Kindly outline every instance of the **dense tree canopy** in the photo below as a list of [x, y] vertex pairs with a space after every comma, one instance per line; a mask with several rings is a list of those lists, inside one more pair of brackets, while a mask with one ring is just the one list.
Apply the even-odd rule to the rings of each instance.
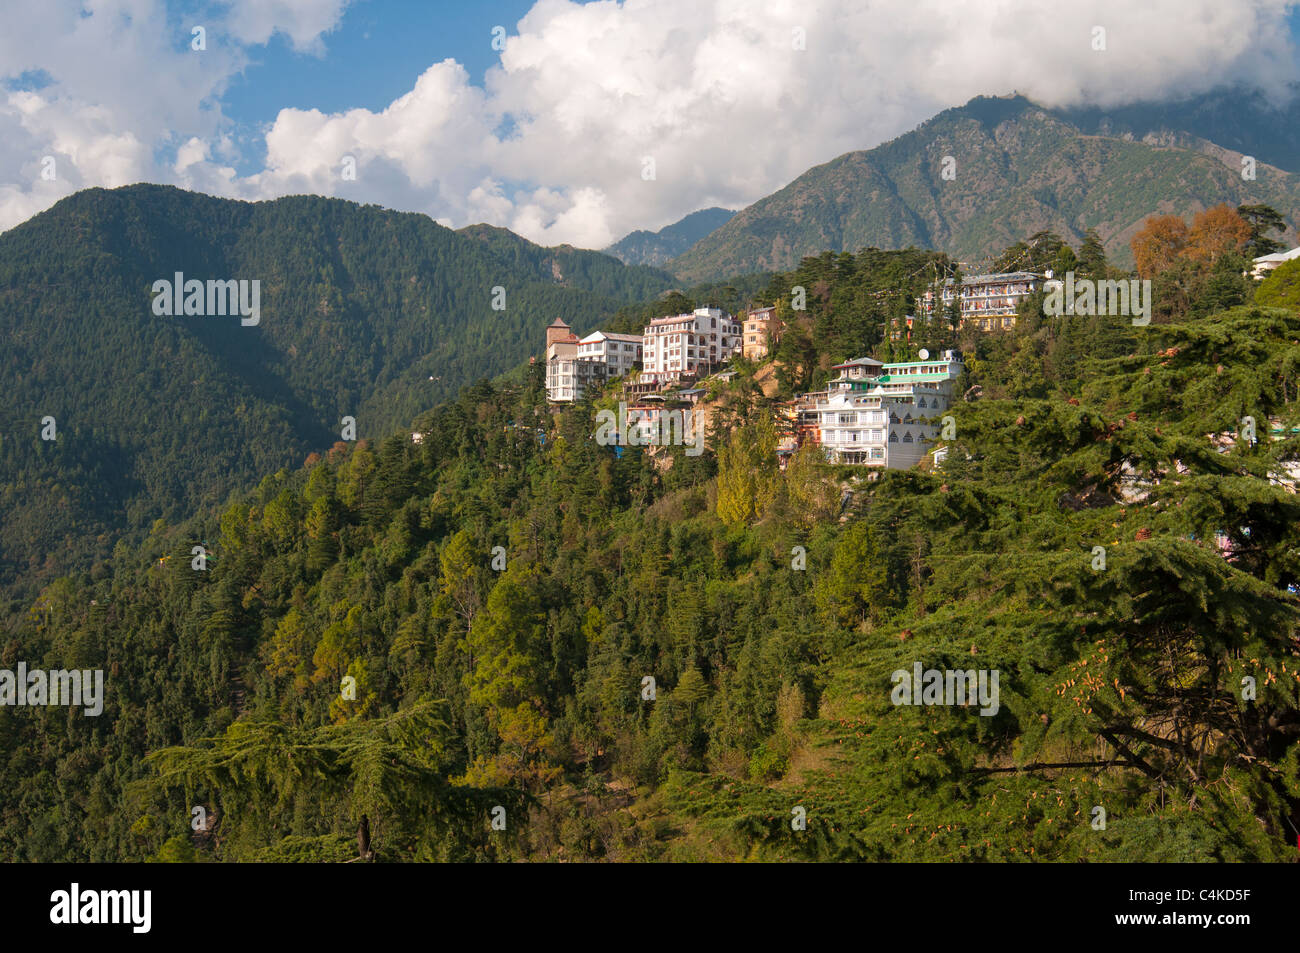
[[[142, 543], [7, 606], [1, 663], [104, 669], [107, 700], [99, 718], [57, 707], [0, 707], [0, 855], [20, 860], [471, 859], [1290, 860], [1300, 813], [1300, 498], [1293, 491], [1300, 446], [1300, 315], [1285, 308], [1207, 308], [1198, 300], [1143, 328], [1122, 317], [1042, 316], [1004, 333], [935, 331], [965, 350], [946, 462], [868, 479], [860, 468], [831, 467], [806, 450], [780, 471], [772, 457], [772, 403], [745, 373], [721, 390], [709, 452], [603, 446], [593, 439], [598, 401], [548, 408], [537, 366], [509, 381], [479, 382], [416, 421], [418, 432], [345, 444], [180, 522], [157, 522]], [[868, 252], [822, 258], [770, 280], [766, 301], [785, 301], [802, 285], [811, 303], [801, 327], [813, 379], [848, 355], [902, 351], [884, 322], [945, 272], [930, 252]], [[997, 674], [998, 698], [901, 705], [898, 677], [918, 670]], [[193, 545], [205, 544], [212, 562], [194, 569]]]

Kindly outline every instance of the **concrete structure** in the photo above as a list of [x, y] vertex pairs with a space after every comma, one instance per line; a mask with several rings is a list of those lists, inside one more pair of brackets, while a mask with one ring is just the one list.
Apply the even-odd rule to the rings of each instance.
[[768, 307], [750, 310], [745, 316], [743, 324], [743, 356], [748, 359], [759, 360], [767, 355], [769, 334], [773, 336], [774, 344], [778, 331], [778, 323], [775, 318], [775, 307]]
[[676, 381], [685, 376], [701, 376], [724, 362], [741, 349], [741, 325], [731, 316], [716, 308], [698, 308], [692, 313], [654, 319], [645, 329], [643, 336], [643, 366], [644, 376], [657, 382]]
[[601, 331], [596, 331], [579, 340], [578, 359], [604, 362], [607, 366], [607, 377], [623, 376], [642, 362], [642, 339], [640, 335], [618, 334]]
[[554, 403], [570, 403], [580, 400], [588, 386], [634, 371], [641, 360], [642, 346], [640, 336], [596, 331], [579, 340], [563, 320], [557, 318], [546, 330], [546, 387], [548, 400]]
[[546, 329], [546, 346], [548, 350], [553, 343], [577, 343], [578, 339], [572, 332], [570, 326], [560, 318], [556, 318]]
[[924, 457], [940, 433], [940, 418], [950, 405], [953, 383], [964, 368], [956, 353], [948, 350], [940, 360], [923, 359], [886, 365], [869, 358], [860, 358], [835, 367], [841, 374], [828, 383], [827, 395], [815, 402], [819, 440], [831, 462], [897, 469], [912, 467]]
[[593, 382], [601, 382], [607, 378], [607, 367], [604, 362], [580, 359], [578, 355], [579, 344], [575, 341], [559, 341], [548, 346], [546, 354], [546, 387], [548, 400], [557, 403], [570, 403], [581, 399], [587, 387]]
[[[1029, 272], [1016, 272], [979, 275], [964, 277], [959, 290], [951, 278], [945, 281], [942, 291], [942, 308], [947, 309], [956, 298], [960, 298], [960, 326], [972, 325], [986, 331], [1014, 327], [1018, 306], [1027, 297], [1040, 288], [1045, 276]], [[935, 313], [934, 292], [928, 290], [923, 299], [924, 311], [931, 316]]]
[[1252, 278], [1265, 278], [1270, 272], [1286, 262], [1300, 257], [1300, 246], [1285, 252], [1281, 252], [1258, 257], [1253, 259]]

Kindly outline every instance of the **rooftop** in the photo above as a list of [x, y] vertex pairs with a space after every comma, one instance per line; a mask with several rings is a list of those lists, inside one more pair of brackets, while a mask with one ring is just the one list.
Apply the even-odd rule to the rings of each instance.
[[642, 335], [615, 333], [607, 332], [598, 330], [593, 332], [581, 339], [581, 343], [591, 343], [602, 339], [632, 343], [642, 343]]
[[1272, 262], [1282, 262], [1294, 259], [1300, 256], [1300, 247], [1296, 247], [1288, 251], [1275, 253], [1254, 258], [1253, 262], [1257, 264]]
[[884, 363], [868, 357], [860, 357], [843, 363], [832, 366], [832, 369], [848, 368], [858, 366], [863, 366], [884, 367]]
[[[962, 285], [988, 284], [1015, 281], [1037, 280], [1043, 278], [1040, 274], [1028, 272], [1015, 272], [1011, 273], [995, 273], [967, 276], [962, 279]], [[945, 279], [945, 285], [953, 284], [953, 278]]]

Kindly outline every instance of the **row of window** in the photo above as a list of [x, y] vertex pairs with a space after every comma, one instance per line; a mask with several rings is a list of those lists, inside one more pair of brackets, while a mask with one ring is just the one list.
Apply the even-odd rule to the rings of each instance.
[[596, 354], [601, 353], [605, 350], [612, 352], [621, 350], [633, 353], [642, 345], [630, 344], [625, 344], [621, 345], [616, 342], [610, 342], [603, 345], [597, 343], [585, 344], [579, 345], [579, 353], [586, 354]]
[[[881, 443], [884, 439], [884, 432], [880, 430], [857, 430], [847, 431], [829, 430], [824, 432], [823, 441], [828, 444], [842, 443], [846, 444], [867, 443]], [[917, 439], [924, 439], [924, 434], [920, 432], [914, 437], [909, 429], [902, 434], [901, 443], [913, 443]], [[890, 430], [888, 437], [888, 442], [900, 442], [898, 432]]]
[[[825, 413], [825, 426], [830, 427], [837, 423], [841, 426], [863, 423], [881, 423], [884, 419], [884, 414], [879, 412], [864, 412], [860, 414], [849, 412], [841, 412], [837, 414], [833, 411]], [[909, 412], [901, 418], [891, 412], [889, 419], [892, 424], [910, 424], [916, 422]], [[921, 404], [917, 406], [925, 406]]]

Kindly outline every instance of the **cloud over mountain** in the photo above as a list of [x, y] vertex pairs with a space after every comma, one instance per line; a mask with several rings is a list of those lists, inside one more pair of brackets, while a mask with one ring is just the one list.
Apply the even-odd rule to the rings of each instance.
[[[1211, 0], [1107, 0], [1070, 8], [1040, 0], [985, 0], [957, 5], [941, 0], [829, 0], [814, 7], [794, 0], [634, 0], [585, 4], [541, 0], [515, 25], [481, 87], [453, 58], [433, 63], [385, 108], [330, 112], [286, 106], [253, 143], [234, 135], [221, 98], [256, 46], [281, 32], [296, 50], [320, 52], [346, 23], [346, 0], [221, 4], [203, 55], [188, 49], [189, 18], [156, 0], [103, 0], [84, 14], [75, 0], [51, 0], [48, 15], [20, 22], [0, 40], [0, 72], [11, 88], [0, 96], [0, 168], [15, 170], [0, 185], [0, 227], [9, 227], [77, 188], [148, 179], [234, 197], [261, 198], [308, 191], [420, 211], [458, 227], [478, 220], [506, 226], [537, 242], [602, 247], [634, 228], [659, 228], [700, 207], [746, 205], [837, 154], [876, 145], [975, 95], [1017, 91], [1049, 106], [1102, 105], [1194, 94], [1232, 80], [1279, 90], [1298, 73], [1286, 20], [1291, 0], [1244, 0], [1229, 7]], [[56, 157], [58, 179], [42, 180], [42, 157]]]

